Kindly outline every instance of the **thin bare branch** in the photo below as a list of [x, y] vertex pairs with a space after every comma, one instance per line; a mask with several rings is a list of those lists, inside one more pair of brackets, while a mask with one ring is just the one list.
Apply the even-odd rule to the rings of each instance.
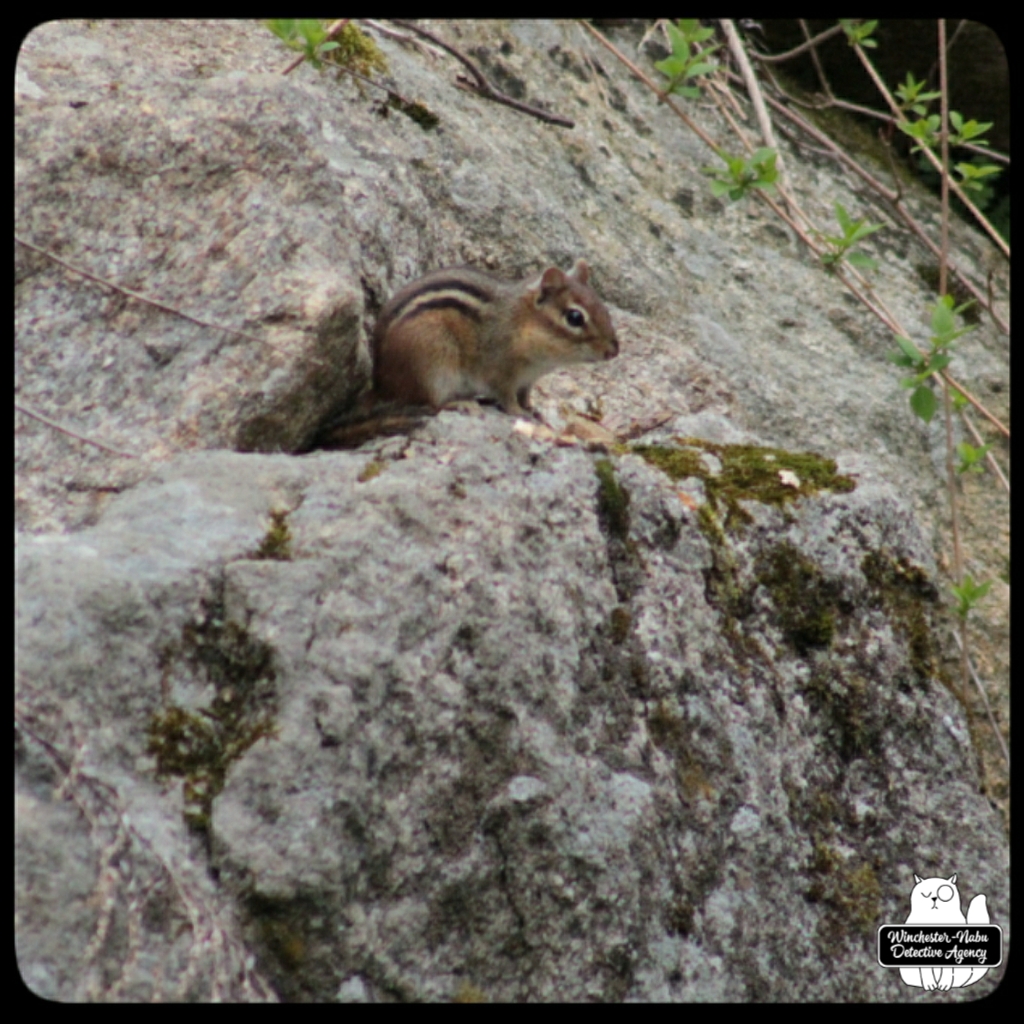
[[461, 62], [471, 73], [473, 79], [471, 83], [463, 77], [459, 79], [468, 89], [483, 97], [508, 106], [546, 122], [569, 128], [575, 128], [575, 122], [537, 107], [521, 102], [495, 88], [473, 62], [457, 48], [425, 29], [405, 20], [391, 19], [394, 23], [431, 41], [445, 50]]
[[443, 51], [436, 47], [427, 44], [406, 33], [400, 32], [374, 19], [360, 19], [360, 23], [386, 37], [412, 47], [422, 53], [427, 53], [438, 56], [443, 56]]
[[779, 173], [779, 185], [785, 187], [786, 179], [782, 153], [775, 136], [773, 125], [767, 109], [761, 89], [753, 70], [747, 52], [731, 19], [721, 19], [720, 23], [732, 56], [740, 70], [744, 82], [760, 128], [764, 146], [772, 148], [777, 152], [775, 166]]
[[109, 288], [116, 292], [209, 329], [235, 335], [260, 344], [275, 347], [272, 343], [236, 329], [216, 324], [190, 315], [177, 308], [161, 302], [85, 270], [57, 256], [50, 251], [27, 241], [15, 233], [15, 240], [23, 246], [44, 256], [72, 272]]
[[15, 409], [31, 417], [64, 434], [82, 442], [123, 457], [132, 458], [138, 458], [138, 455], [118, 449], [74, 431], [37, 411], [21, 403], [14, 402]]
[[672, 97], [659, 88], [638, 66], [631, 61], [601, 33], [585, 20], [577, 22], [631, 71], [633, 75], [659, 97], [659, 101], [665, 103], [681, 121], [703, 141], [713, 152], [718, 153], [719, 145], [675, 103]]
[[949, 192], [950, 178], [949, 174], [948, 89], [945, 37], [945, 20], [940, 18], [938, 22], [940, 83], [940, 146], [942, 174], [940, 179], [941, 189], [940, 249], [939, 270], [939, 296], [945, 296], [947, 289], [947, 268], [949, 248]]
[[[996, 737], [1006, 764], [1009, 768], [1010, 759], [1007, 745], [1003, 736], [997, 725], [985, 690], [969, 658], [968, 663], [969, 672], [981, 696], [982, 701], [991, 728]], [[963, 643], [957, 631], [953, 630], [953, 637], [962, 653], [964, 647]]]
[[[993, 456], [990, 450], [985, 455], [986, 462], [1007, 493], [1010, 493], [1010, 486], [1007, 479], [997, 461]], [[985, 442], [965, 410], [960, 411], [961, 420], [967, 428], [975, 442], [980, 447], [984, 446]]]
[[[817, 45], [811, 37], [809, 28], [805, 19], [799, 19], [799, 23], [802, 31], [810, 47], [810, 54], [820, 83], [828, 100], [834, 100], [835, 98], [823, 66], [818, 53]], [[838, 27], [842, 29], [841, 23]]]
[[[927, 145], [921, 145], [921, 150], [932, 165], [943, 177], [949, 179], [949, 186], [989, 235], [991, 239], [1003, 253], [1006, 258], [1010, 258], [1009, 246], [988, 220], [967, 196], [961, 187], [944, 172], [939, 159]], [[907, 120], [861, 46], [857, 44], [853, 48], [881, 94], [886, 100], [897, 119], [907, 124]], [[943, 118], [943, 126], [947, 120]]]
[[[324, 43], [331, 40], [353, 19], [348, 18], [335, 21], [327, 30], [325, 34]], [[288, 75], [306, 60], [306, 55], [303, 53], [284, 69], [281, 75]]]
[[780, 63], [794, 58], [808, 51], [813, 51], [818, 45], [843, 32], [842, 25], [837, 25], [807, 40], [793, 49], [780, 54], [769, 55], [756, 52], [752, 52], [752, 56], [761, 63]]
[[[582, 26], [603, 46], [627, 67], [637, 80], [645, 85], [704, 143], [716, 154], [720, 147], [711, 136], [684, 113], [670, 96], [660, 89], [618, 48], [587, 22], [580, 22]], [[839, 271], [840, 279], [863, 304], [881, 319], [890, 330], [904, 337], [911, 336], [900, 325], [896, 317], [868, 299], [865, 295], [853, 286], [848, 277]], [[783, 220], [794, 229], [803, 243], [818, 257], [822, 254], [803, 228], [761, 189], [756, 189], [755, 194], [760, 201], [767, 204]], [[976, 397], [946, 371], [942, 371], [941, 377], [955, 388], [1001, 433], [1010, 436], [1010, 430], [990, 413]], [[869, 181], [875, 180], [841, 151], [837, 151], [841, 158]], [[775, 100], [770, 100], [777, 109], [801, 124], [807, 124], [804, 120]], [[835, 143], [809, 126], [810, 133], [832, 147]], [[878, 183], [882, 195], [896, 200], [896, 194]], [[744, 144], [751, 150], [750, 142], [744, 139]], [[907, 218], [898, 205], [897, 209]]]
[[[893, 205], [895, 211], [909, 228], [930, 250], [938, 258], [940, 247], [934, 242], [901, 202], [901, 192], [891, 190], [871, 174], [847, 153], [836, 145], [834, 141], [795, 111], [771, 96], [766, 96], [767, 102], [771, 107], [815, 140], [862, 179], [883, 198]], [[948, 266], [981, 306], [987, 309], [995, 323], [1003, 333], [1009, 334], [1009, 326], [995, 309], [992, 295], [986, 293], [972, 282], [968, 276], [954, 263], [947, 261]], [[730, 80], [737, 82], [743, 81], [737, 75], [729, 73]]]

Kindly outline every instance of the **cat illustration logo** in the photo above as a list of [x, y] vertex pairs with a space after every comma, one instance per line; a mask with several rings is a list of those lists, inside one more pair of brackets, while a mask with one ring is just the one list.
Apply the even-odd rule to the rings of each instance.
[[[988, 925], [990, 921], [985, 894], [978, 894], [972, 900], [965, 916], [962, 911], [956, 872], [948, 878], [935, 877], [922, 879], [915, 873], [915, 884], [911, 893], [911, 909], [905, 923], [918, 926]], [[899, 972], [904, 984], [931, 990], [945, 991], [973, 984], [987, 974], [987, 968], [981, 967], [900, 967]]]

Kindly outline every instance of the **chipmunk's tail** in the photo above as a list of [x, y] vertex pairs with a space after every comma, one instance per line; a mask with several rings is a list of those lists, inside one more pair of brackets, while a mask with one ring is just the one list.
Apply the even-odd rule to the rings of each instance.
[[412, 405], [397, 403], [384, 403], [368, 408], [359, 408], [335, 417], [323, 424], [305, 450], [309, 451], [320, 449], [334, 450], [354, 448], [373, 438], [407, 433], [419, 426], [435, 411], [428, 406]]

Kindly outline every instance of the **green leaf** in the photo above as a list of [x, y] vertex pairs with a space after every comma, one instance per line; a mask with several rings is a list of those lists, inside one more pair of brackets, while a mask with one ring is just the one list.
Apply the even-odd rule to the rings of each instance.
[[843, 231], [844, 235], [849, 235], [852, 228], [853, 223], [847, 212], [840, 202], [836, 201], [834, 205], [837, 220], [840, 226]]
[[856, 19], [839, 19], [840, 23], [844, 30], [851, 45], [859, 44], [863, 46], [874, 47], [878, 43], [868, 38], [877, 26], [877, 20], [860, 22]]
[[921, 92], [926, 83], [922, 81], [915, 81], [912, 73], [908, 72], [905, 83], [898, 86], [896, 90], [897, 94], [903, 102], [905, 107], [922, 116], [926, 111], [926, 103], [939, 97], [940, 93], [936, 91], [930, 92]]
[[930, 115], [926, 118], [913, 123], [898, 122], [899, 129], [913, 138], [923, 145], [933, 144], [937, 139], [937, 132], [940, 120], [939, 115]]
[[287, 42], [295, 35], [295, 24], [294, 19], [268, 19], [265, 23], [268, 28], [283, 41]]
[[931, 326], [934, 333], [941, 336], [953, 332], [956, 328], [955, 319], [952, 312], [952, 297], [946, 294], [934, 307], [931, 319]]
[[655, 63], [655, 68], [667, 77], [674, 79], [682, 75], [686, 69], [686, 60], [675, 56], [671, 56], [663, 60]]
[[687, 71], [687, 77], [692, 78], [706, 74], [717, 69], [717, 65], [706, 62], [693, 64]]
[[883, 229], [886, 226], [882, 224], [867, 224], [865, 219], [858, 222], [855, 238], [855, 241], [859, 241]]
[[988, 451], [993, 447], [992, 443], [986, 444], [977, 448], [966, 442], [957, 443], [956, 449], [961, 461], [957, 468], [957, 473], [976, 472], [982, 472], [984, 468], [981, 463]]
[[992, 585], [992, 580], [976, 586], [970, 576], [966, 573], [960, 586], [952, 585], [951, 589], [958, 601], [957, 613], [961, 619], [965, 619], [971, 610], [981, 599], [987, 595]]
[[923, 356], [911, 340], [902, 336], [896, 336], [895, 340], [906, 357], [915, 365], [923, 360]]
[[[981, 123], [972, 120], [963, 124], [958, 133], [964, 141], [973, 139], [987, 131], [993, 126], [993, 122]], [[975, 144], [979, 144], [980, 141]]]
[[666, 24], [667, 32], [671, 42], [674, 56], [681, 58], [685, 61], [690, 56], [688, 39], [685, 30], [686, 26], [692, 25], [693, 21], [684, 21], [680, 20], [679, 25], [683, 27], [682, 30], [678, 27], [670, 22]]
[[314, 46], [324, 38], [325, 34], [324, 29], [319, 19], [299, 19], [297, 22], [297, 28], [300, 33], [308, 42]]
[[937, 401], [931, 389], [924, 385], [919, 385], [910, 398], [910, 405], [915, 414], [926, 423], [930, 423], [935, 413], [937, 406]]
[[873, 270], [877, 269], [878, 265], [877, 261], [863, 253], [853, 252], [846, 255], [847, 262], [856, 267], [868, 270]]
[[738, 178], [743, 174], [746, 162], [743, 158], [737, 157], [727, 157], [725, 159], [730, 173], [734, 178]]
[[1001, 172], [1001, 168], [995, 165], [977, 165], [969, 163], [959, 163], [955, 165], [956, 169], [965, 179], [970, 178], [979, 178], [986, 177], [992, 174], [997, 174]]

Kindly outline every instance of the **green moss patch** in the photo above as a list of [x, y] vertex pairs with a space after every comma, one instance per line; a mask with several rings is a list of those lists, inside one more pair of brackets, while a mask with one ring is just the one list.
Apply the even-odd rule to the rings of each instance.
[[202, 622], [185, 627], [181, 643], [166, 649], [163, 660], [165, 677], [172, 671], [175, 661], [185, 660], [215, 687], [210, 708], [186, 708], [169, 702], [151, 717], [147, 730], [147, 752], [156, 759], [157, 776], [182, 778], [186, 822], [195, 832], [208, 833], [213, 800], [222, 791], [229, 766], [257, 741], [275, 735], [276, 694], [271, 648], [249, 636], [244, 629], [223, 619], [223, 605], [218, 600], [210, 609]]
[[[703, 481], [710, 507], [722, 521], [726, 530], [739, 530], [751, 521], [750, 514], [741, 506], [741, 501], [755, 501], [768, 505], [781, 506], [824, 489], [836, 492], [851, 492], [856, 486], [852, 478], [838, 474], [835, 461], [814, 453], [802, 453], [767, 447], [719, 444], [695, 438], [676, 438], [677, 446], [635, 446], [629, 449], [675, 480], [697, 478]], [[721, 465], [717, 472], [709, 467], [702, 453], [711, 454]]]

